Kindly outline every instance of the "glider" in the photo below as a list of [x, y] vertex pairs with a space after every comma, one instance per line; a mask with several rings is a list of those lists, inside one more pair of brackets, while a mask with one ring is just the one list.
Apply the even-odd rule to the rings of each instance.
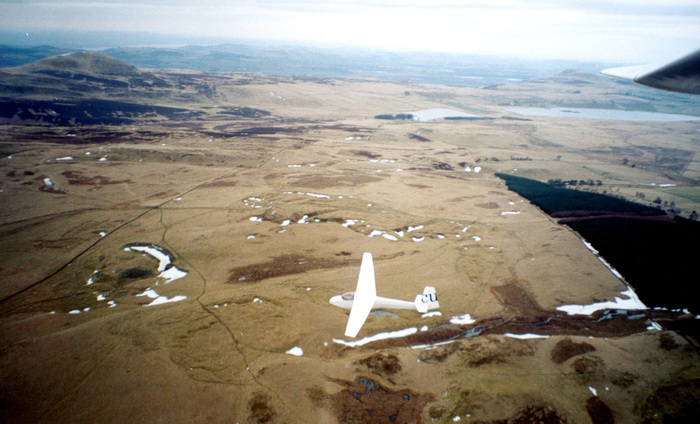
[[330, 299], [330, 303], [341, 308], [351, 309], [344, 336], [355, 338], [372, 310], [381, 308], [402, 309], [414, 309], [420, 313], [439, 308], [435, 287], [425, 287], [422, 295], [418, 294], [413, 302], [381, 297], [376, 295], [375, 277], [372, 257], [371, 253], [364, 252], [362, 259], [356, 291], [335, 296]]
[[605, 69], [600, 72], [604, 75], [614, 77], [620, 79], [631, 81], [651, 87], [665, 90], [691, 94], [700, 94], [700, 49], [691, 53], [668, 64], [657, 65], [643, 65], [612, 68]]

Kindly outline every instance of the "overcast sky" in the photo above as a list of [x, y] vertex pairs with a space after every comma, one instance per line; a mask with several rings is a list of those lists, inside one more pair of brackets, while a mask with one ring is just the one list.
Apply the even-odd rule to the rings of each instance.
[[424, 50], [526, 57], [640, 63], [668, 60], [700, 48], [700, 0], [396, 0], [216, 0], [212, 1], [178, 0], [0, 0], [0, 28], [27, 31], [49, 29], [144, 31], [168, 34], [258, 39], [368, 46], [383, 49]]

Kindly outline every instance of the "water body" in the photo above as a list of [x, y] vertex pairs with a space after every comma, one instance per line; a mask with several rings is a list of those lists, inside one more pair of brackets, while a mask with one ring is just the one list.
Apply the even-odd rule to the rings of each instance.
[[440, 119], [482, 119], [483, 117], [451, 109], [441, 108], [435, 108], [431, 109], [428, 109], [416, 112], [410, 112], [413, 116], [414, 120], [423, 122]]
[[659, 113], [655, 112], [631, 111], [608, 109], [580, 108], [507, 108], [506, 111], [526, 116], [539, 116], [567, 118], [633, 121], [662, 122], [695, 121], [700, 121], [700, 117], [687, 115]]

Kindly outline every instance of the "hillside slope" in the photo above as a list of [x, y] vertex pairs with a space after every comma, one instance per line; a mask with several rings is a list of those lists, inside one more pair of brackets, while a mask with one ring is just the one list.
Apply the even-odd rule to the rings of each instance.
[[169, 86], [164, 80], [147, 71], [142, 71], [127, 63], [99, 53], [85, 52], [78, 52], [44, 58], [29, 64], [0, 70], [0, 93], [3, 97], [44, 99], [57, 97], [70, 98], [81, 98], [111, 96], [122, 96], [132, 90], [150, 90]]

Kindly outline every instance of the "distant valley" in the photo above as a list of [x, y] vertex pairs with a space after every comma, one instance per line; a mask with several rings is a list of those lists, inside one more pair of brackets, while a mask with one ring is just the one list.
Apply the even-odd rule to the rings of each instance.
[[242, 72], [312, 78], [374, 78], [385, 80], [458, 86], [483, 87], [510, 83], [553, 75], [568, 69], [594, 72], [608, 65], [572, 61], [511, 59], [495, 57], [424, 52], [386, 52], [355, 48], [329, 48], [257, 43], [229, 43], [206, 45], [189, 45], [169, 47], [114, 47], [94, 49], [41, 46], [22, 47], [3, 45], [0, 37], [0, 67], [24, 65], [45, 57], [75, 51], [95, 51], [142, 68], [165, 69], [187, 69], [208, 72]]

